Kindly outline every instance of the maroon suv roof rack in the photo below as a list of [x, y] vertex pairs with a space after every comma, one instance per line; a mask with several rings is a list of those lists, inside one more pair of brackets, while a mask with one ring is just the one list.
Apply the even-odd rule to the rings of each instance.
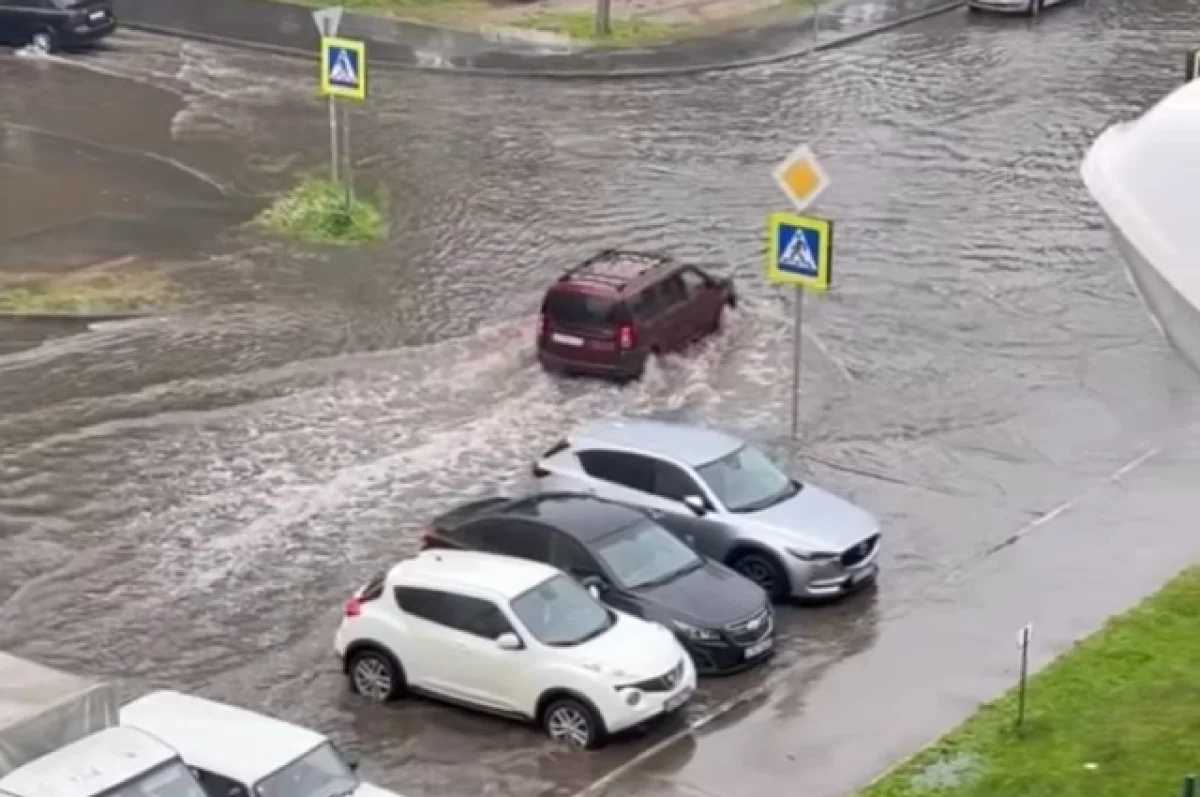
[[575, 280], [604, 284], [620, 292], [628, 284], [652, 270], [675, 262], [669, 255], [653, 252], [625, 250], [610, 248], [596, 254], [570, 269], [559, 278], [559, 283]]

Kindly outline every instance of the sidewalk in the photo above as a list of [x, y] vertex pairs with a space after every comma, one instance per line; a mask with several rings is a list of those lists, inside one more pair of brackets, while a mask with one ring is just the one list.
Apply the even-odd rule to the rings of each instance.
[[1144, 597], [1200, 557], [1200, 539], [1193, 520], [1200, 511], [1200, 427], [1179, 435], [1168, 449], [1151, 452], [1119, 474], [1048, 513], [1049, 521], [1031, 523], [1021, 538], [917, 597], [905, 611], [880, 620], [877, 638], [868, 650], [817, 673], [792, 672], [744, 709], [711, 721], [697, 732], [651, 750], [584, 791], [579, 796], [664, 797], [742, 797], [748, 794], [802, 794], [806, 797], [843, 797], [958, 724], [979, 706], [1014, 685], [1017, 666], [1016, 633], [1026, 622], [1034, 625], [1031, 667], [1037, 668]]

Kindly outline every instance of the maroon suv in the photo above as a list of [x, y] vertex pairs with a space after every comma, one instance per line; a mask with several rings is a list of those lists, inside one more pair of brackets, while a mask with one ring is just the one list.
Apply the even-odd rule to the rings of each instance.
[[661, 254], [605, 250], [564, 274], [548, 291], [542, 305], [537, 336], [539, 361], [549, 371], [630, 379], [641, 376], [649, 355], [679, 350], [720, 328], [723, 309], [736, 306], [736, 296], [731, 280], [711, 276], [695, 266], [685, 265]]

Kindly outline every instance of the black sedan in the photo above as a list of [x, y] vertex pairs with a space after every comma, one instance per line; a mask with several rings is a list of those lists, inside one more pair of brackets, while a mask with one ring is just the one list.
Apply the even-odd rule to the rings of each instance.
[[709, 674], [734, 672], [761, 661], [773, 652], [775, 637], [774, 619], [770, 602], [761, 588], [721, 564], [701, 557], [656, 522], [646, 510], [585, 495], [552, 492], [515, 499], [491, 498], [471, 502], [438, 517], [424, 535], [423, 546], [465, 548], [545, 562], [575, 577], [613, 608], [671, 628], [695, 660], [698, 672]]
[[71, 48], [92, 44], [109, 35], [115, 30], [117, 24], [112, 0], [0, 0], [0, 42], [20, 47], [30, 45], [43, 52], [53, 52], [61, 48]]

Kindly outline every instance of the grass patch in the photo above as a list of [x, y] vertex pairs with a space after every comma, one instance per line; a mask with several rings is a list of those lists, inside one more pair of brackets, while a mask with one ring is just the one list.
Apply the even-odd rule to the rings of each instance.
[[517, 20], [515, 24], [520, 27], [565, 35], [577, 40], [616, 45], [641, 43], [669, 39], [677, 36], [692, 26], [675, 25], [635, 19], [611, 19], [609, 36], [597, 37], [595, 29], [595, 20], [593, 14], [584, 12], [546, 12], [540, 11], [531, 13]]
[[1019, 736], [1014, 732], [1015, 691], [984, 707], [964, 724], [861, 793], [860, 797], [1117, 797], [1173, 797], [1179, 793], [1183, 776], [1200, 771], [1200, 568], [1192, 568], [1126, 615], [1111, 620], [1105, 627], [1030, 680], [1026, 732]]
[[[461, 21], [466, 18], [478, 16], [486, 10], [487, 6], [483, 0], [342, 0], [339, 4], [352, 11], [393, 16], [398, 18], [424, 22], [449, 24]], [[281, 0], [316, 8], [330, 6], [329, 0]]]
[[310, 175], [302, 178], [296, 187], [279, 198], [258, 217], [258, 223], [271, 231], [310, 242], [333, 244], [360, 244], [381, 240], [386, 234], [382, 199], [373, 202], [357, 195], [348, 205], [344, 185], [325, 178]]
[[152, 271], [133, 270], [96, 273], [84, 273], [0, 281], [0, 312], [23, 314], [100, 314], [160, 310], [175, 303], [177, 292], [172, 282], [162, 275]]

